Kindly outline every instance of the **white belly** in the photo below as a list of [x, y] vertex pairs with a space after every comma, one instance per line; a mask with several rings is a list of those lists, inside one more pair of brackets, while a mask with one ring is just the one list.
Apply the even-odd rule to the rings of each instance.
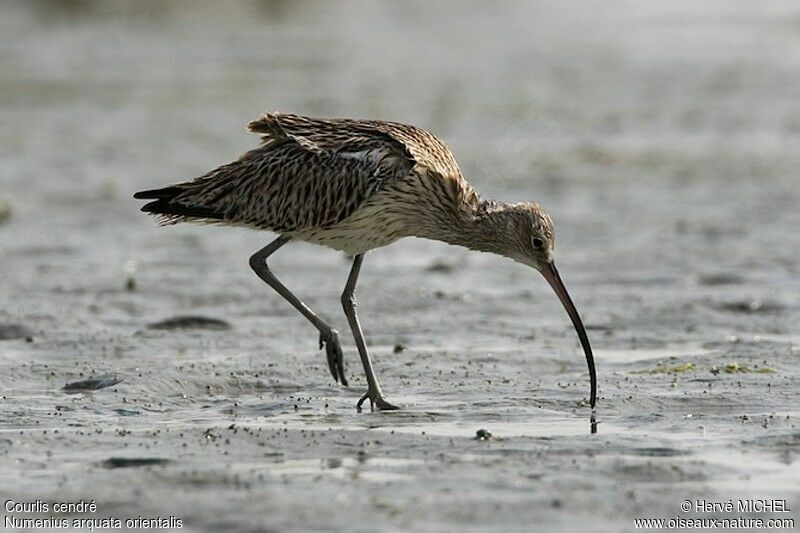
[[285, 234], [294, 239], [321, 245], [353, 255], [361, 253], [393, 243], [399, 239], [410, 235], [406, 218], [403, 214], [393, 209], [387, 209], [383, 201], [369, 201], [345, 220], [329, 228], [316, 228], [297, 231]]

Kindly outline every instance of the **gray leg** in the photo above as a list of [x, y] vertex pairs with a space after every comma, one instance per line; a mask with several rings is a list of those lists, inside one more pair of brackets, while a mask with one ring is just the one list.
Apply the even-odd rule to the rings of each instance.
[[274, 276], [267, 265], [267, 258], [274, 252], [289, 241], [290, 237], [280, 236], [274, 241], [250, 257], [250, 265], [257, 275], [293, 306], [317, 328], [320, 333], [320, 350], [324, 345], [330, 371], [335, 381], [347, 386], [347, 381], [345, 377], [343, 363], [343, 356], [338, 337], [338, 332], [321, 319]]
[[368, 392], [357, 402], [357, 410], [361, 412], [361, 405], [366, 399], [370, 400], [371, 410], [395, 410], [399, 408], [387, 402], [384, 398], [372, 366], [356, 311], [355, 287], [363, 259], [363, 254], [358, 254], [355, 258], [344, 290], [341, 298], [343, 307], [355, 340], [364, 368], [368, 385]]

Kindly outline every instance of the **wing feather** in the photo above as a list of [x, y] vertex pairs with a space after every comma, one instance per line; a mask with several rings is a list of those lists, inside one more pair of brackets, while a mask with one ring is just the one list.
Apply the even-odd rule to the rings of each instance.
[[194, 180], [147, 193], [158, 200], [146, 206], [150, 212], [160, 215], [166, 224], [195, 218], [214, 223], [243, 225], [280, 232], [329, 227], [349, 217], [365, 200], [392, 180], [403, 179], [418, 166], [436, 174], [454, 185], [463, 179], [454, 158], [442, 141], [424, 130], [399, 123], [342, 119], [315, 119], [296, 115], [275, 113], [263, 115], [247, 127], [262, 136], [261, 146], [246, 153], [238, 160], [218, 168]]

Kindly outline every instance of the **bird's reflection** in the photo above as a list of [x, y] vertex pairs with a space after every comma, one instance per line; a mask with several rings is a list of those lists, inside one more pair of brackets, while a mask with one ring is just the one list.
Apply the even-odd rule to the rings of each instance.
[[597, 424], [595, 411], [594, 410], [591, 412], [590, 419], [590, 433], [592, 434], [596, 434], [597, 432]]

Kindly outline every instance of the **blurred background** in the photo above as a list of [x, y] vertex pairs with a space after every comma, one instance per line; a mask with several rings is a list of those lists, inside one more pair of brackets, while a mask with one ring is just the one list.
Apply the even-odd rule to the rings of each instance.
[[[160, 405], [155, 415], [120, 419], [116, 395], [74, 401], [92, 408], [71, 415], [87, 427], [177, 424], [191, 435], [191, 421], [229, 425], [228, 400], [251, 403], [252, 414], [297, 422], [289, 395], [303, 390], [339, 411], [303, 423], [366, 425], [351, 409], [363, 384], [350, 337], [343, 334], [355, 390], [344, 393], [329, 383], [313, 330], [249, 271], [246, 259], [273, 236], [238, 229], [191, 226], [160, 228], [140, 211], [132, 192], [198, 176], [258, 144], [244, 126], [264, 111], [401, 121], [424, 127], [446, 140], [469, 180], [485, 195], [504, 200], [536, 200], [551, 212], [558, 231], [558, 265], [588, 326], [597, 352], [607, 434], [624, 427], [628, 440], [606, 437], [616, 460], [593, 460], [588, 481], [557, 477], [570, 467], [574, 406], [588, 394], [584, 365], [573, 332], [554, 295], [537, 275], [507, 261], [425, 241], [408, 240], [369, 254], [360, 285], [362, 317], [389, 398], [429, 417], [394, 420], [431, 433], [449, 423], [471, 436], [479, 425], [524, 424], [526, 457], [492, 472], [441, 466], [435, 487], [460, 493], [426, 505], [414, 503], [413, 484], [373, 492], [393, 505], [362, 499], [359, 482], [329, 488], [347, 495], [351, 506], [405, 524], [460, 524], [541, 520], [566, 527], [601, 516], [613, 531], [644, 500], [622, 496], [610, 507], [594, 489], [619, 485], [639, 495], [637, 482], [693, 480], [712, 492], [744, 479], [780, 487], [766, 472], [796, 468], [783, 452], [797, 434], [791, 420], [775, 430], [795, 435], [765, 450], [764, 477], [734, 468], [730, 477], [694, 464], [698, 479], [639, 463], [625, 449], [655, 449], [652, 441], [680, 435], [684, 442], [659, 442], [669, 461], [727, 459], [732, 441], [694, 442], [698, 430], [682, 417], [703, 405], [706, 427], [732, 434], [741, 422], [724, 417], [796, 410], [800, 267], [800, 4], [792, 0], [411, 2], [248, 0], [236, 1], [4, 0], [0, 5], [0, 339], [6, 428], [43, 427], [63, 384], [81, 374], [119, 372], [127, 376], [119, 394]], [[274, 258], [295, 293], [345, 331], [338, 301], [349, 264], [339, 254], [299, 243]], [[55, 442], [48, 437], [10, 447], [18, 489], [39, 497], [44, 489], [26, 474]], [[146, 325], [187, 312], [226, 319], [232, 329], [224, 332], [154, 332]], [[75, 439], [58, 445], [71, 466], [116, 452], [119, 442]], [[329, 526], [307, 507], [292, 508], [298, 522], [284, 514], [292, 494], [270, 493], [276, 524]], [[690, 360], [703, 377], [676, 388], [672, 376], [630, 378], [629, 373], [681, 365]], [[130, 479], [88, 473], [65, 487], [66, 494], [94, 494], [91, 484], [128, 490]], [[708, 370], [734, 363], [770, 366], [778, 375], [721, 376], [711, 392]], [[232, 503], [209, 492], [202, 522]], [[248, 385], [223, 378], [236, 372], [277, 379]], [[473, 473], [498, 485], [463, 486]], [[213, 385], [213, 408], [191, 394], [203, 394]], [[429, 469], [404, 465], [419, 481]], [[345, 462], [345, 469], [368, 469], [369, 463]], [[212, 457], [221, 464], [242, 467], [231, 458]], [[162, 442], [162, 453], [187, 458]], [[168, 472], [158, 483], [179, 483]], [[559, 452], [548, 456], [540, 438]], [[143, 506], [159, 506], [157, 492]], [[265, 411], [263, 396], [279, 406]], [[185, 502], [184, 514], [201, 511]]]
[[[566, 277], [593, 286], [577, 299], [599, 298], [606, 304], [596, 318], [641, 317], [644, 310], [622, 305], [619, 284], [638, 283], [637, 297], [650, 289], [677, 322], [684, 322], [684, 294], [657, 293], [669, 284], [745, 309], [770, 300], [782, 310], [787, 289], [800, 292], [797, 276], [800, 108], [800, 9], [793, 2], [770, 1], [754, 9], [752, 2], [606, 2], [590, 5], [571, 2], [428, 2], [154, 1], [31, 0], [0, 5], [0, 202], [3, 224], [0, 257], [16, 273], [4, 289], [21, 305], [31, 302], [30, 291], [73, 284], [85, 272], [113, 287], [124, 283], [125, 269], [160, 256], [145, 250], [175, 235], [192, 240], [194, 248], [172, 242], [158, 253], [183, 257], [189, 265], [213, 256], [205, 270], [247, 271], [222, 258], [244, 259], [270, 237], [237, 230], [189, 227], [162, 231], [139, 213], [131, 192], [196, 176], [231, 160], [258, 142], [243, 126], [264, 111], [404, 121], [431, 130], [449, 142], [468, 179], [485, 195], [506, 200], [536, 200], [551, 211], [558, 229], [560, 265]], [[403, 243], [392, 263], [443, 253], [484, 264], [472, 254], [430, 243]], [[491, 289], [514, 275], [516, 267], [492, 260], [503, 275], [487, 282], [483, 269], [466, 270], [448, 282]], [[652, 317], [663, 317], [664, 309], [655, 307]], [[663, 333], [674, 334], [674, 322]]]
[[[603, 253], [590, 256], [593, 264], [613, 263], [618, 272], [635, 266], [622, 255], [674, 275], [729, 266], [767, 274], [794, 262], [795, 228], [800, 115], [798, 83], [800, 12], [793, 2], [769, 1], [755, 9], [751, 2], [605, 2], [589, 6], [571, 2], [428, 2], [156, 1], [31, 0], [3, 2], [0, 11], [0, 171], [3, 217], [15, 221], [15, 240], [68, 242], [90, 238], [88, 228], [114, 237], [115, 246], [102, 252], [119, 265], [135, 255], [129, 227], [109, 223], [109, 215], [139, 229], [149, 223], [136, 214], [131, 191], [197, 175], [232, 159], [256, 143], [243, 126], [263, 111], [284, 111], [319, 116], [365, 117], [409, 122], [433, 131], [448, 141], [467, 176], [483, 193], [509, 199], [537, 199], [562, 223], [561, 239], [581, 263], [590, 259], [579, 251], [590, 241], [603, 240]], [[771, 249], [766, 262], [761, 247]]]

